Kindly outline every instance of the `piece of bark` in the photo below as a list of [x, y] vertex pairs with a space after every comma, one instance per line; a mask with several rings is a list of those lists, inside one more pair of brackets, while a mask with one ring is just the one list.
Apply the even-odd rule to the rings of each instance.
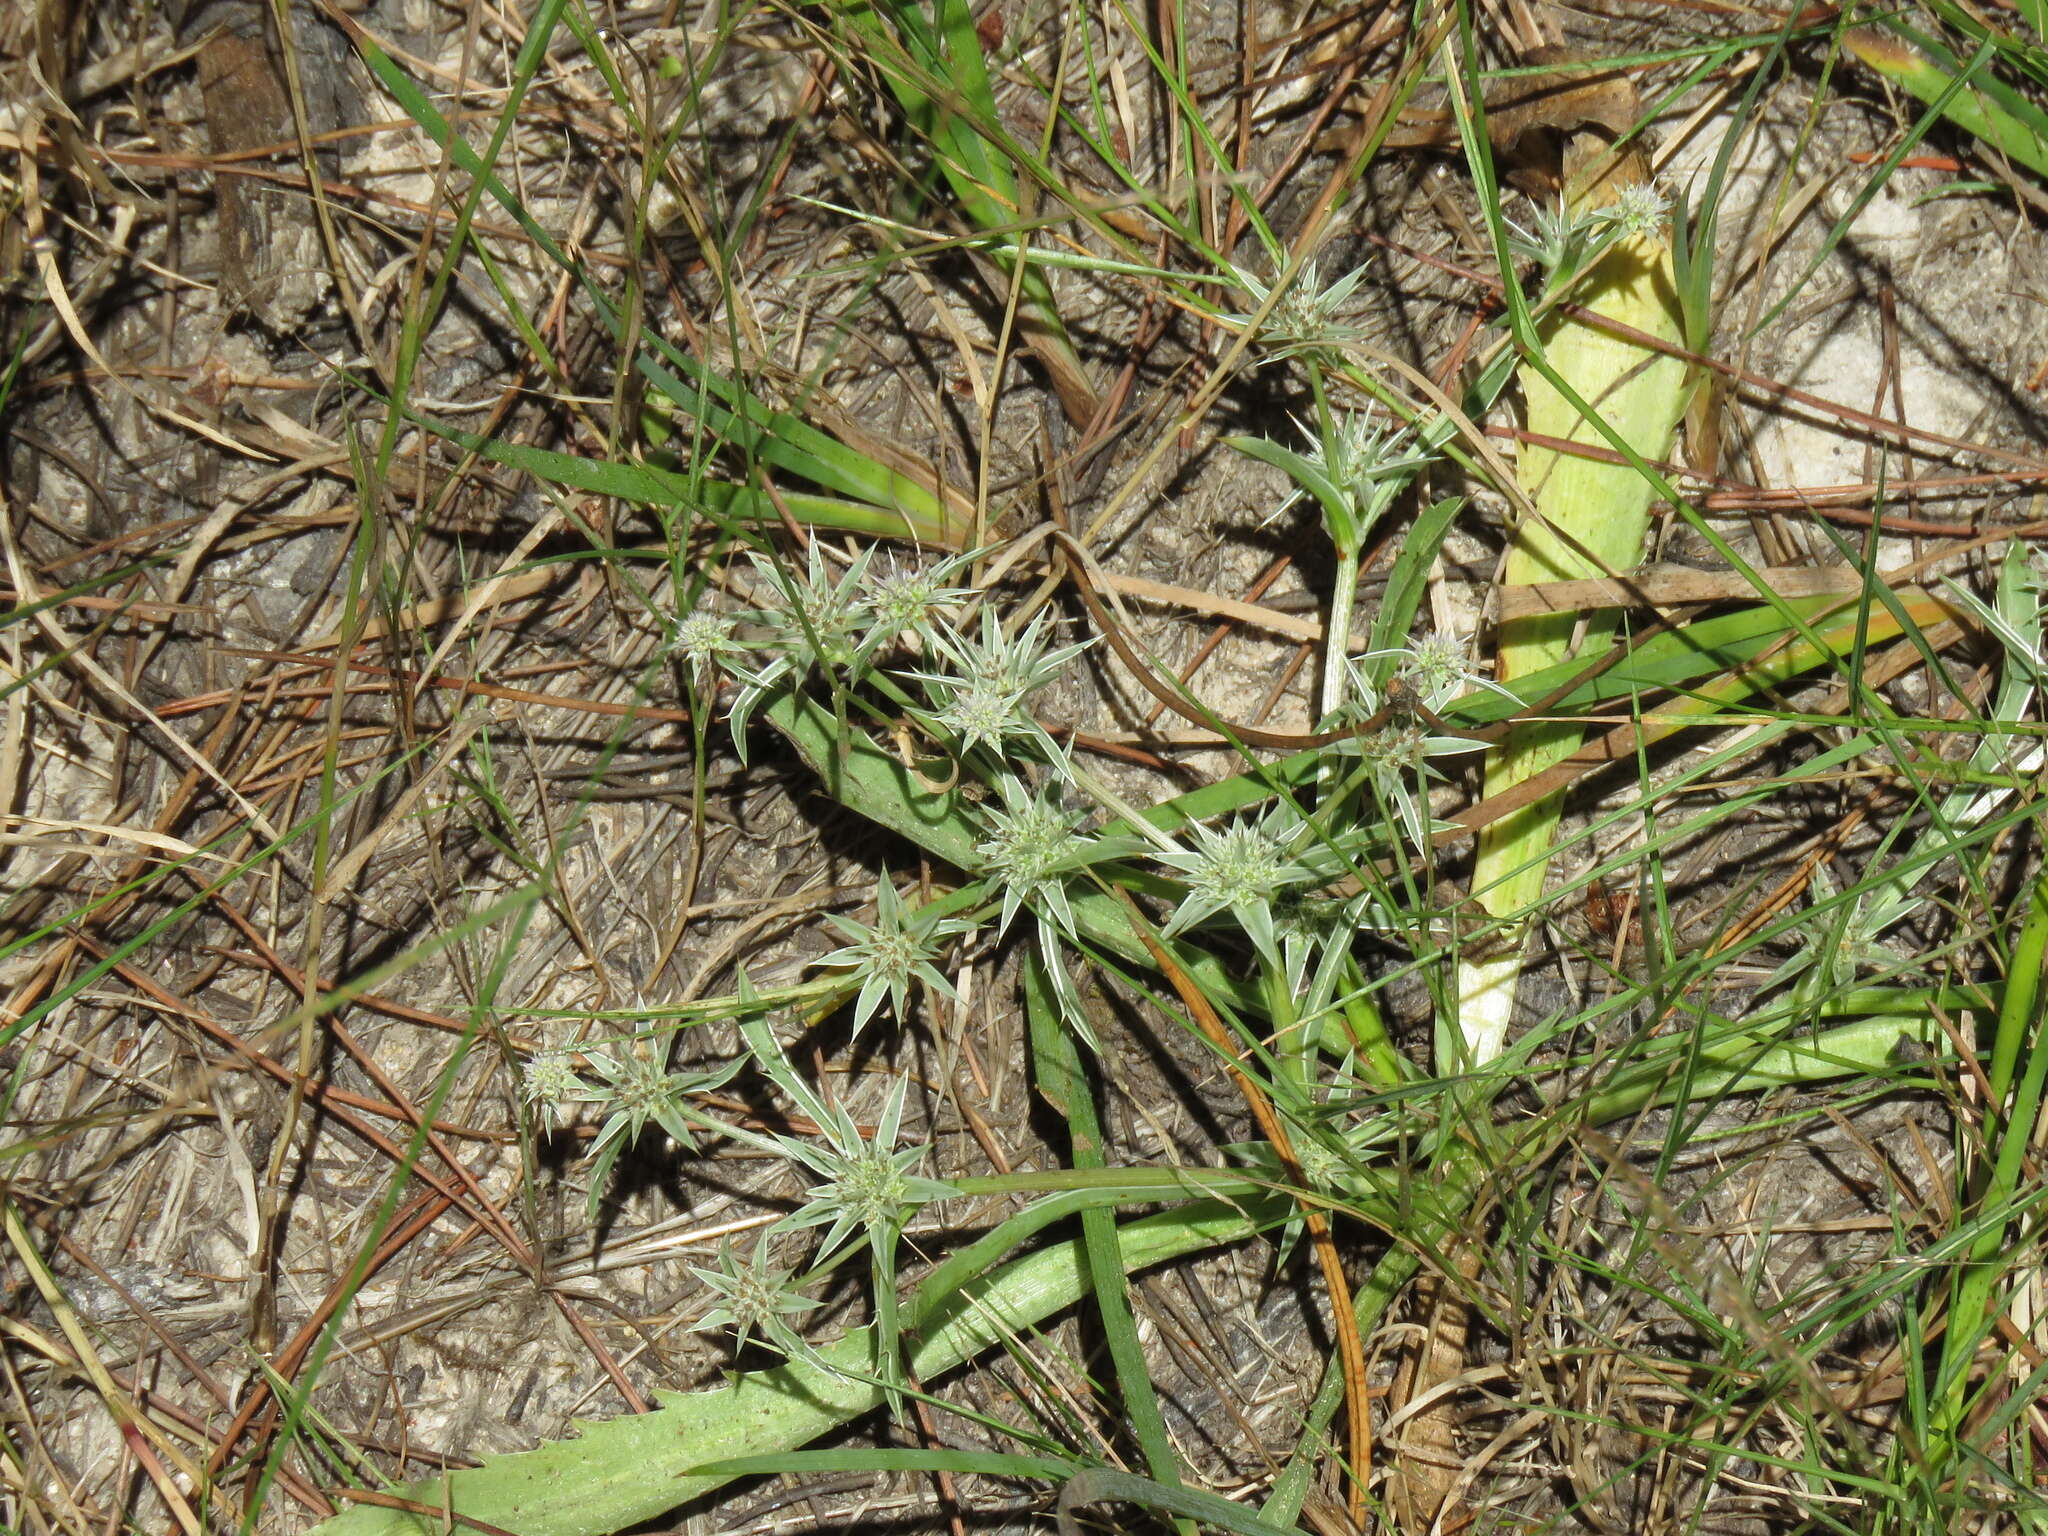
[[[1465, 1291], [1479, 1272], [1481, 1254], [1476, 1241], [1461, 1236], [1440, 1270], [1427, 1270], [1414, 1287], [1422, 1336], [1404, 1358], [1389, 1405], [1394, 1412], [1437, 1391], [1465, 1370], [1472, 1308]], [[1453, 1402], [1442, 1396], [1407, 1420], [1394, 1439], [1387, 1488], [1388, 1502], [1398, 1529], [1410, 1536], [1426, 1536], [1444, 1514], [1464, 1473]]]
[[[197, 57], [209, 148], [216, 157], [276, 146], [276, 157], [219, 167], [215, 173], [220, 290], [229, 303], [279, 334], [303, 327], [332, 285], [307, 192], [302, 186], [277, 185], [247, 170], [298, 170], [297, 137], [282, 48], [269, 6], [252, 0], [200, 0], [186, 9], [178, 27], [182, 41], [205, 39]], [[292, 9], [293, 39], [310, 131], [316, 135], [341, 125], [360, 109], [346, 71], [346, 41], [314, 8], [295, 4]], [[322, 175], [335, 174], [336, 165], [323, 162]]]
[[[1530, 51], [1523, 60], [1526, 66], [1548, 66], [1535, 73], [1500, 78], [1486, 93], [1484, 103], [1487, 137], [1510, 181], [1533, 196], [1554, 193], [1561, 184], [1567, 141], [1575, 131], [1595, 127], [1610, 141], [1632, 128], [1640, 118], [1640, 101], [1628, 70], [1590, 67], [1565, 48], [1547, 45]], [[1412, 109], [1403, 113], [1385, 141], [1390, 148], [1456, 151], [1460, 142], [1453, 114], [1441, 107]]]

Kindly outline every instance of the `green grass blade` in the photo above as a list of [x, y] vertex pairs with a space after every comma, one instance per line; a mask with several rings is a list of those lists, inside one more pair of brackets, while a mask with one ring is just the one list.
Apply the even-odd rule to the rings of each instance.
[[[739, 385], [690, 358], [659, 335], [647, 334], [633, 364], [650, 386], [682, 412], [702, 421], [714, 437], [731, 440], [738, 449], [855, 499], [897, 510], [919, 530], [947, 530], [948, 536], [930, 541], [957, 548], [960, 531], [948, 523], [945, 507], [927, 488], [851, 449], [788, 412], [776, 410]], [[461, 169], [473, 177], [552, 261], [574, 276], [615, 339], [624, 344], [627, 327], [616, 306], [538, 222], [410, 78], [363, 33], [357, 39], [367, 65], [426, 134]]]
[[[570, 491], [604, 496], [655, 508], [700, 507], [715, 518], [761, 526], [779, 524], [782, 515], [766, 492], [643, 463], [599, 458], [494, 439], [462, 429], [410, 408], [404, 414], [425, 429], [489, 461], [526, 472], [538, 480]], [[945, 548], [955, 547], [956, 529], [906, 506], [907, 496], [893, 506], [792, 490], [776, 492], [793, 519], [808, 526], [838, 529], [879, 538], [904, 539]], [[900, 488], [911, 483], [898, 478]]]
[[[1425, 507], [1401, 541], [1368, 636], [1368, 651], [1390, 651], [1407, 644], [1428, 585], [1429, 573], [1454, 520], [1465, 503], [1462, 497], [1447, 497]], [[1396, 664], [1391, 656], [1373, 664], [1376, 677], [1383, 683]]]
[[[1177, 1463], [1130, 1305], [1125, 1268], [1113, 1213], [1099, 1206], [1081, 1211], [1083, 1246], [1099, 1321], [1117, 1377], [1119, 1395], [1135, 1439], [1154, 1477], [1176, 1486], [1180, 1482]], [[1103, 1169], [1105, 1144], [1090, 1084], [1055, 990], [1045, 975], [1043, 956], [1034, 948], [1027, 958], [1024, 976], [1024, 999], [1032, 1044], [1034, 1072], [1041, 1095], [1070, 1126], [1070, 1158], [1076, 1170]]]
[[1969, 1260], [1956, 1281], [1937, 1382], [1936, 1432], [1941, 1442], [1931, 1449], [1944, 1460], [1957, 1454], [1966, 1414], [1971, 1366], [1985, 1334], [1991, 1294], [2008, 1272], [1998, 1259], [2005, 1244], [2007, 1221], [1999, 1215], [2017, 1195], [2048, 1081], [2048, 1029], [2043, 1029], [2044, 967], [2048, 967], [2048, 871], [2034, 879], [2027, 912], [2011, 952], [1991, 1061], [1989, 1127], [1997, 1149], [1975, 1208], [1989, 1217], [1970, 1247]]
[[1845, 35], [1844, 45], [1864, 64], [1906, 90], [1935, 112], [1983, 143], [1995, 155], [2004, 156], [2048, 181], [2048, 115], [1984, 68], [1997, 45], [1986, 35], [1967, 64], [1933, 38], [1896, 18], [1884, 23], [1890, 38], [1875, 28], [1856, 28]]
[[1214, 1494], [1195, 1489], [1169, 1486], [1115, 1469], [1095, 1468], [1075, 1473], [1063, 1489], [1059, 1505], [1063, 1526], [1072, 1524], [1071, 1510], [1078, 1505], [1109, 1500], [1136, 1505], [1246, 1536], [1297, 1536], [1290, 1528], [1272, 1524], [1238, 1504]]
[[1025, 211], [971, 8], [962, 0], [936, 0], [936, 27], [911, 0], [851, 0], [838, 13], [867, 48], [913, 127], [931, 144], [940, 171], [967, 221], [978, 230], [1006, 236], [996, 258], [1001, 271], [1019, 282], [1029, 341], [1045, 362], [1070, 416], [1080, 416], [1094, 396], [1085, 369], [1060, 318], [1048, 273], [1029, 263], [1019, 264]]

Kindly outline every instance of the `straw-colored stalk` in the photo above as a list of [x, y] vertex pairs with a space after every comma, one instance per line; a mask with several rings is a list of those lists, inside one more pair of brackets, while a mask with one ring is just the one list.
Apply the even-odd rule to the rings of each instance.
[[[1626, 570], [1639, 561], [1653, 487], [1635, 468], [1612, 461], [1611, 443], [1535, 368], [1525, 363], [1521, 373], [1530, 437], [1586, 444], [1608, 455], [1600, 460], [1528, 443], [1518, 459], [1518, 480], [1535, 512], [1516, 526], [1504, 576], [1509, 585], [1587, 578]], [[1551, 795], [1490, 824], [1480, 835], [1472, 884], [1473, 900], [1490, 916], [1507, 920], [1505, 930], [1473, 946], [1459, 967], [1459, 1029], [1471, 1066], [1500, 1055], [1511, 1015], [1533, 908], [1542, 895], [1561, 800]], [[1546, 324], [1541, 336], [1549, 366], [1642, 457], [1659, 460], [1668, 453], [1689, 382], [1683, 362], [1566, 314]], [[1669, 242], [1662, 233], [1625, 236], [1608, 249], [1571, 296], [1578, 307], [1676, 344], [1681, 334], [1681, 316]], [[1612, 641], [1612, 614], [1559, 613], [1511, 620], [1501, 626], [1499, 676], [1508, 683], [1576, 654], [1592, 660]], [[1534, 722], [1517, 728], [1488, 757], [1484, 792], [1496, 796], [1559, 762], [1577, 747], [1582, 731], [1574, 724]], [[1617, 177], [1610, 177], [1595, 196], [1610, 195]]]

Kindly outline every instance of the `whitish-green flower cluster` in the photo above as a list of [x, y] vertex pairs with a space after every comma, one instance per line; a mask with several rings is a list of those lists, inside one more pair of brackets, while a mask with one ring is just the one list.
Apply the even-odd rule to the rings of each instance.
[[757, 1065], [819, 1129], [816, 1141], [787, 1136], [774, 1136], [773, 1147], [793, 1162], [810, 1170], [820, 1180], [805, 1191], [805, 1204], [770, 1228], [771, 1233], [826, 1226], [815, 1257], [822, 1265], [847, 1248], [850, 1239], [863, 1238], [870, 1256], [878, 1351], [876, 1366], [895, 1406], [902, 1374], [896, 1324], [896, 1254], [901, 1233], [914, 1213], [925, 1204], [958, 1194], [954, 1186], [916, 1172], [931, 1150], [924, 1145], [897, 1147], [909, 1080], [897, 1077], [884, 1102], [872, 1138], [865, 1137], [842, 1103], [828, 1102], [794, 1070], [763, 1016], [741, 1021]]
[[1440, 710], [1453, 700], [1476, 691], [1488, 691], [1517, 704], [1519, 699], [1471, 661], [1466, 644], [1451, 634], [1437, 633], [1413, 640], [1408, 646], [1365, 653], [1352, 660], [1354, 688], [1367, 697], [1374, 693], [1372, 662], [1392, 660], [1392, 678], [1402, 691], [1431, 711]]
[[812, 539], [802, 571], [756, 554], [751, 561], [761, 587], [779, 598], [749, 616], [759, 635], [747, 644], [751, 666], [732, 663], [729, 668], [742, 685], [730, 710], [730, 727], [735, 744], [744, 759], [746, 723], [754, 707], [784, 683], [799, 683], [817, 668], [839, 676], [862, 658], [862, 644], [873, 622], [864, 584], [874, 551], [862, 551], [837, 578], [832, 575], [822, 540]]
[[1188, 890], [1167, 925], [1167, 934], [1178, 933], [1224, 910], [1229, 912], [1265, 958], [1279, 962], [1273, 904], [1290, 888], [1312, 878], [1314, 872], [1295, 858], [1309, 830], [1287, 805], [1276, 806], [1257, 822], [1239, 820], [1220, 830], [1197, 823], [1187, 829], [1194, 846], [1186, 850], [1154, 854], [1157, 861], [1181, 872]]
[[1086, 813], [1065, 806], [1060, 776], [1053, 774], [1045, 787], [1035, 790], [1016, 777], [1007, 775], [997, 782], [1002, 804], [984, 807], [989, 836], [976, 847], [989, 880], [1000, 887], [1002, 899], [999, 929], [1007, 929], [1018, 910], [1029, 907], [1059, 932], [1071, 935], [1075, 929], [1067, 882], [1090, 864], [1117, 856], [1135, 846], [1127, 840], [1105, 841], [1082, 831]]
[[[769, 696], [822, 674], [838, 689], [873, 688], [882, 708], [917, 721], [945, 749], [962, 758], [981, 751], [1001, 755], [1021, 741], [1049, 754], [1053, 744], [1030, 712], [1029, 699], [1087, 647], [1082, 644], [1055, 645], [1043, 615], [1014, 635], [1006, 634], [993, 609], [984, 607], [978, 633], [956, 629], [957, 614], [976, 594], [953, 583], [972, 554], [924, 564], [878, 564], [873, 550], [864, 551], [836, 570], [823, 540], [813, 539], [801, 564], [752, 555], [753, 588], [766, 601], [730, 615], [702, 607], [674, 625], [669, 649], [687, 660], [700, 687], [722, 671], [737, 684], [727, 718], [736, 747], [745, 758], [747, 722]], [[916, 669], [896, 671], [906, 657], [918, 659]]]
[[1311, 456], [1348, 498], [1352, 519], [1362, 538], [1401, 487], [1430, 460], [1431, 455], [1415, 446], [1405, 431], [1390, 429], [1386, 423], [1365, 412], [1352, 411], [1335, 415], [1333, 429], [1311, 445]]
[[[1365, 340], [1364, 330], [1338, 320], [1338, 315], [1358, 287], [1367, 269], [1364, 263], [1325, 286], [1321, 281], [1319, 261], [1311, 259], [1295, 275], [1294, 281], [1267, 312], [1258, 340], [1260, 348], [1269, 359], [1336, 353], [1349, 344]], [[1272, 292], [1272, 285], [1245, 268], [1231, 266], [1230, 278], [1244, 293], [1250, 307], [1246, 313], [1223, 315], [1224, 321], [1239, 326], [1248, 325]]]
[[1088, 647], [1086, 641], [1046, 651], [1043, 615], [1014, 637], [1005, 635], [993, 609], [983, 608], [980, 640], [967, 639], [946, 630], [933, 635], [939, 658], [950, 664], [950, 671], [912, 673], [924, 685], [934, 708], [921, 716], [942, 735], [951, 737], [961, 755], [983, 746], [999, 753], [1011, 737], [1034, 741], [1049, 755], [1055, 746], [1026, 707], [1027, 699]]
[[735, 1333], [736, 1347], [744, 1349], [750, 1337], [757, 1335], [766, 1343], [792, 1358], [814, 1358], [813, 1352], [792, 1327], [793, 1321], [823, 1304], [800, 1293], [791, 1271], [771, 1264], [772, 1239], [766, 1234], [757, 1240], [745, 1264], [735, 1262], [728, 1241], [721, 1242], [716, 1270], [690, 1266], [690, 1273], [712, 1289], [721, 1300], [692, 1326], [696, 1332], [728, 1327]]
[[1613, 244], [1625, 238], [1646, 238], [1661, 232], [1670, 213], [1670, 201], [1650, 183], [1638, 183], [1622, 189], [1611, 204], [1575, 212], [1569, 209], [1561, 197], [1555, 205], [1538, 209], [1531, 229], [1504, 218], [1510, 251], [1536, 264], [1552, 287], [1570, 280], [1600, 258]]
[[974, 596], [970, 588], [951, 585], [952, 580], [974, 557], [966, 554], [927, 564], [899, 563], [892, 554], [888, 570], [871, 576], [867, 589], [872, 621], [863, 649], [870, 655], [893, 643], [907, 640], [926, 650], [939, 646], [942, 637], [952, 633], [945, 617]]
[[955, 995], [953, 986], [937, 967], [942, 951], [952, 937], [970, 931], [973, 924], [957, 918], [935, 918], [925, 911], [912, 912], [905, 906], [885, 871], [877, 885], [875, 924], [871, 926], [831, 913], [826, 920], [850, 942], [818, 960], [822, 968], [852, 970], [862, 982], [855, 1006], [854, 1030], [858, 1033], [886, 996], [899, 1019], [907, 1012], [912, 984], [919, 982], [950, 998]]
[[726, 1128], [694, 1107], [691, 1096], [714, 1090], [730, 1080], [742, 1063], [736, 1060], [703, 1072], [672, 1072], [665, 1066], [670, 1037], [644, 1034], [610, 1047], [593, 1047], [583, 1052], [585, 1065], [579, 1068], [569, 1051], [538, 1052], [524, 1067], [522, 1089], [525, 1099], [539, 1109], [548, 1128], [554, 1129], [566, 1122], [569, 1106], [577, 1103], [605, 1108], [606, 1116], [590, 1148], [589, 1216], [595, 1220], [610, 1173], [624, 1149], [634, 1144], [652, 1124], [682, 1146], [694, 1146], [697, 1129], [723, 1133]]

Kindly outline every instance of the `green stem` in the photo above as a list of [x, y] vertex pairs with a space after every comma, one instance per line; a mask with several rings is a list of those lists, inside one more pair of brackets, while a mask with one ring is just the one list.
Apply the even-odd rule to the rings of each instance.
[[1332, 719], [1348, 698], [1348, 653], [1353, 612], [1356, 605], [1359, 576], [1359, 553], [1356, 547], [1339, 544], [1336, 550], [1336, 571], [1326, 635], [1320, 706], [1325, 724]]
[[[2037, 876], [2027, 915], [2013, 949], [2002, 1000], [1990, 1067], [1991, 1098], [1985, 1122], [1998, 1147], [1980, 1200], [1971, 1203], [1983, 1224], [1971, 1245], [1969, 1258], [1955, 1281], [1942, 1355], [1931, 1456], [1940, 1464], [1960, 1452], [1958, 1442], [1967, 1414], [1971, 1368], [1985, 1329], [1993, 1290], [2004, 1271], [1999, 1261], [2032, 1132], [2039, 1115], [2048, 1071], [2048, 1038], [2041, 1015], [2043, 971], [2048, 959], [2048, 870]], [[2023, 1049], [2028, 1056], [2015, 1093], [2013, 1081]]]

